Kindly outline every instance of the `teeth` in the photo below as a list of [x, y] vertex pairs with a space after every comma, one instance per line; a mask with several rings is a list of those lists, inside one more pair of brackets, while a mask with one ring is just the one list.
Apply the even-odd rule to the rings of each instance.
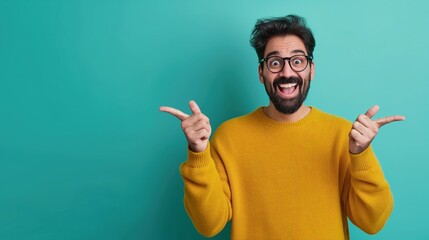
[[298, 84], [296, 83], [289, 83], [285, 84], [280, 84], [279, 86], [282, 88], [291, 88], [296, 86]]

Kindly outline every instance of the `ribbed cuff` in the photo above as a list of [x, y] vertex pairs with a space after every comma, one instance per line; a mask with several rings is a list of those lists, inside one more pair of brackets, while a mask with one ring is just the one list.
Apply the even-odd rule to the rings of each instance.
[[362, 171], [370, 169], [372, 167], [377, 164], [377, 161], [371, 146], [370, 146], [362, 152], [358, 154], [354, 154], [350, 153], [351, 165], [351, 171]]
[[210, 143], [209, 143], [206, 149], [202, 152], [193, 152], [189, 147], [188, 150], [188, 159], [186, 163], [187, 166], [193, 168], [197, 168], [204, 167], [210, 164], [211, 160], [210, 147]]

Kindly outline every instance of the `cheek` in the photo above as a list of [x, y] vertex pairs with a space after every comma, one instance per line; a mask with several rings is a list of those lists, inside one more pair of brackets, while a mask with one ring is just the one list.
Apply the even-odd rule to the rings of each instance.
[[304, 81], [302, 82], [306, 85], [308, 85], [312, 78], [312, 73], [310, 72], [305, 74], [300, 75], [300, 78]]
[[302, 82], [302, 86], [300, 87], [300, 91], [303, 92], [305, 92], [305, 89], [307, 89], [309, 85], [311, 80], [310, 81], [311, 77], [310, 79], [311, 75], [311, 73], [306, 73], [304, 74], [299, 74], [299, 78], [301, 78]]
[[261, 76], [260, 74], [260, 79], [261, 83], [266, 84], [272, 85], [273, 81], [274, 83], [275, 75], [267, 73], [268, 72], [264, 72]]
[[311, 71], [308, 75], [306, 80], [308, 81], [306, 82], [310, 82], [312, 77], [314, 76], [311, 74]]
[[264, 84], [268, 83], [272, 83], [273, 82], [272, 78], [273, 80], [273, 77], [266, 74], [268, 73], [265, 72], [263, 73], [259, 76], [260, 80], [260, 82]]

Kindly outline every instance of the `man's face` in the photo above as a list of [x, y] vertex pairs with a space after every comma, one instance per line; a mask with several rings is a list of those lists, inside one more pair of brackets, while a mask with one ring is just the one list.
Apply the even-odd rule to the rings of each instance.
[[[279, 112], [286, 114], [291, 114], [297, 111], [303, 103], [309, 90], [310, 82], [313, 78], [314, 74], [314, 62], [309, 62], [305, 70], [298, 72], [292, 69], [286, 59], [284, 67], [279, 73], [272, 73], [267, 67], [267, 65], [264, 61], [262, 68], [259, 66], [259, 76], [260, 82], [264, 84], [267, 93], [270, 98], [271, 102]], [[264, 56], [265, 58], [273, 56], [290, 57], [297, 55], [308, 55], [303, 41], [298, 37], [294, 35], [288, 35], [284, 36], [277, 36], [270, 39], [267, 44], [265, 49]]]

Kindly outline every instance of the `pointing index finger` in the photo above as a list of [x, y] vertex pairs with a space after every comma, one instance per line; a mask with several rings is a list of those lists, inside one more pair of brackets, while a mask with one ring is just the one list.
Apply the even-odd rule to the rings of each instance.
[[380, 126], [378, 127], [380, 127], [384, 125], [392, 122], [405, 120], [405, 117], [400, 115], [394, 115], [396, 116], [392, 116], [381, 118], [374, 121]]
[[180, 120], [182, 121], [186, 119], [189, 115], [184, 113], [181, 111], [177, 109], [169, 107], [163, 106], [161, 106], [160, 109], [160, 111], [168, 113], [176, 117]]

